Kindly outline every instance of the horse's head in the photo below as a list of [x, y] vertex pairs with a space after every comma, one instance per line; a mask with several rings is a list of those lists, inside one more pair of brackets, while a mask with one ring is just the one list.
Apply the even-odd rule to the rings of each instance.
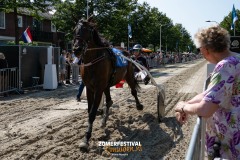
[[82, 54], [84, 54], [85, 53], [88, 46], [89, 42], [93, 41], [93, 35], [95, 30], [94, 27], [93, 23], [91, 23], [92, 19], [92, 17], [91, 17], [87, 19], [89, 20], [82, 20], [84, 19], [79, 20], [79, 21], [74, 29], [74, 33], [73, 50], [74, 54], [78, 57]]

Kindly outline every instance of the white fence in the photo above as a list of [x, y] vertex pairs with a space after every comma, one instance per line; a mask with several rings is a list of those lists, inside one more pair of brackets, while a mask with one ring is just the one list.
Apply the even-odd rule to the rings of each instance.
[[3, 94], [11, 91], [15, 91], [18, 92], [20, 88], [19, 77], [19, 72], [17, 67], [13, 67], [15, 68], [6, 68], [0, 69], [0, 94]]

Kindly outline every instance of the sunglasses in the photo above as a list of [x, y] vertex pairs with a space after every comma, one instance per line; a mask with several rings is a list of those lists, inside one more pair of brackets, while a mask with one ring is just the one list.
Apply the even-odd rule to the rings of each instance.
[[133, 50], [133, 52], [140, 52], [140, 48], [139, 50], [135, 49], [137, 50]]

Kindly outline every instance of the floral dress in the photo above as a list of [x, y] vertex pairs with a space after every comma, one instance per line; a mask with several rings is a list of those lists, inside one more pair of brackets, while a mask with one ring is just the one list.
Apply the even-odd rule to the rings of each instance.
[[214, 103], [219, 105], [219, 109], [207, 120], [206, 135], [206, 146], [209, 159], [213, 157], [213, 146], [215, 142], [221, 142], [221, 147], [220, 152], [221, 158], [234, 160], [236, 159], [240, 159], [240, 55], [238, 56], [231, 56], [224, 59], [217, 64], [211, 76], [210, 84], [209, 84], [208, 88], [205, 92], [204, 100], [210, 102]]

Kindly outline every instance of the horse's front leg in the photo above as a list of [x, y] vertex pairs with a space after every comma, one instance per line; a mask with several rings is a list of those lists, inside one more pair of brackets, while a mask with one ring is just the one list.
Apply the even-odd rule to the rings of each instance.
[[105, 127], [106, 125], [106, 121], [108, 120], [109, 112], [109, 108], [112, 106], [113, 102], [111, 98], [110, 92], [110, 88], [108, 87], [104, 92], [104, 93], [106, 97], [106, 106], [103, 106], [103, 117], [101, 127]]
[[91, 137], [92, 131], [93, 123], [96, 117], [97, 112], [101, 99], [103, 91], [101, 92], [99, 91], [95, 92], [95, 93], [87, 89], [87, 93], [88, 107], [88, 115], [89, 117], [88, 122], [88, 126], [85, 136], [84, 140], [80, 143], [80, 148], [84, 150], [87, 150], [89, 146], [89, 141]]

